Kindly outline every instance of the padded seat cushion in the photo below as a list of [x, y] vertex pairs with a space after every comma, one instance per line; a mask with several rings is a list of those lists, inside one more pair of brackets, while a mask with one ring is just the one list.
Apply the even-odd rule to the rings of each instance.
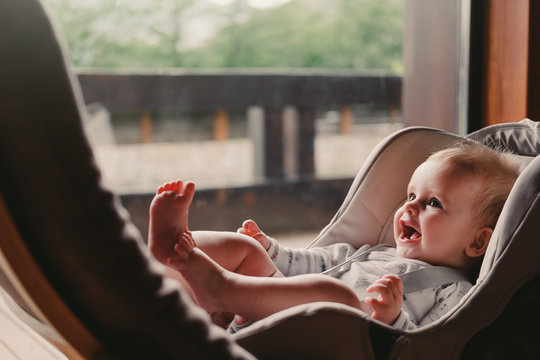
[[519, 155], [535, 157], [540, 151], [540, 123], [529, 119], [525, 119], [518, 122], [493, 125], [479, 130], [472, 133], [466, 137], [480, 142], [490, 147], [509, 150]]

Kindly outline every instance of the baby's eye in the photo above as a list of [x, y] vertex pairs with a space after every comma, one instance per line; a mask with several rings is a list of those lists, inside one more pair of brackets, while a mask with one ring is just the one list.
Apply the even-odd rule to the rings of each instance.
[[429, 199], [428, 205], [433, 207], [442, 208], [442, 205], [438, 199], [434, 198], [430, 200]]
[[414, 201], [416, 199], [416, 195], [414, 193], [410, 193], [408, 196], [408, 201]]

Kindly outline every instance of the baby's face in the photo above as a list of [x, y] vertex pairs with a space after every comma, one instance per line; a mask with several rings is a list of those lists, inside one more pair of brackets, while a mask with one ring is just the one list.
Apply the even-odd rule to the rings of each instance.
[[394, 217], [394, 235], [398, 255], [408, 258], [413, 258], [427, 262], [434, 265], [443, 265], [460, 268], [465, 264], [465, 249], [468, 243], [474, 239], [476, 230], [473, 225], [474, 217], [472, 206], [472, 197], [480, 190], [481, 184], [472, 174], [453, 170], [448, 166], [437, 161], [431, 160], [420, 165], [416, 170], [411, 178], [408, 188], [407, 201], [397, 211]]

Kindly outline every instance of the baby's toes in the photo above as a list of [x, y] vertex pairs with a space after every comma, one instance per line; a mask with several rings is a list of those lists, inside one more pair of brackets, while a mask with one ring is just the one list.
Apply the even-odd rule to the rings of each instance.
[[197, 246], [191, 234], [191, 232], [187, 231], [182, 234], [179, 244], [189, 253], [192, 252], [193, 248]]
[[160, 186], [157, 191], [157, 194], [160, 194], [164, 192], [169, 191], [177, 192], [177, 182], [169, 182]]
[[245, 234], [251, 236], [253, 236], [262, 233], [257, 224], [252, 220], [246, 220], [242, 225], [242, 229], [243, 229]]
[[182, 236], [185, 243], [185, 246], [189, 249], [190, 253], [196, 246], [196, 243], [192, 236], [192, 233], [188, 230]]
[[237, 233], [239, 233], [245, 235], [250, 236], [250, 234], [247, 230], [242, 227], [241, 227], [237, 229]]
[[189, 256], [191, 251], [188, 251], [182, 244], [178, 243], [173, 248], [176, 255], [175, 257], [171, 257], [167, 259], [169, 263], [172, 261], [181, 261], [185, 260], [190, 257]]

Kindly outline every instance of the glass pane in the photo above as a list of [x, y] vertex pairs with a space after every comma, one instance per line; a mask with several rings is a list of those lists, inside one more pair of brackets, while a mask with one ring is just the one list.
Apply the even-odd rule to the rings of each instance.
[[[268, 232], [318, 232], [337, 210], [350, 182], [373, 146], [390, 133], [402, 127], [401, 98], [403, 2], [399, 0], [116, 0], [46, 0], [67, 43], [69, 55], [80, 81], [89, 116], [86, 125], [107, 185], [128, 199], [139, 194], [151, 194], [161, 183], [177, 178], [195, 181], [201, 195], [196, 206], [205, 211], [228, 208], [213, 223], [222, 230], [235, 230], [241, 218], [252, 217], [250, 211], [262, 217], [261, 226]], [[197, 209], [190, 215], [197, 222]], [[337, 191], [335, 181], [342, 181]], [[139, 227], [145, 233], [144, 222]]]

